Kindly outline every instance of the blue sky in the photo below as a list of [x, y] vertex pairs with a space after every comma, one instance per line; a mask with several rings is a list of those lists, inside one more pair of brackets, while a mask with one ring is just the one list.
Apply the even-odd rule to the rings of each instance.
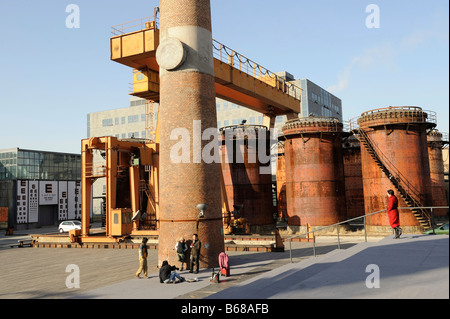
[[[340, 1], [270, 0], [212, 0], [213, 37], [273, 72], [288, 71], [297, 78], [307, 78], [342, 98], [345, 121], [368, 110], [389, 106], [412, 105], [436, 112], [438, 116], [438, 129], [448, 133], [449, 83], [449, 4], [447, 0], [413, 1], [344, 0]], [[131, 69], [110, 61], [109, 42], [111, 26], [151, 15], [159, 0], [132, 0], [128, 1], [106, 0], [0, 0], [0, 103], [1, 112], [0, 149], [13, 147], [79, 153], [81, 139], [86, 137], [86, 113], [125, 107], [129, 104], [128, 85], [131, 80]], [[67, 15], [66, 6], [73, 3], [80, 7], [80, 29], [68, 29], [65, 23]], [[370, 4], [376, 4], [380, 9], [380, 28], [366, 28], [366, 19], [369, 15], [365, 8]]]

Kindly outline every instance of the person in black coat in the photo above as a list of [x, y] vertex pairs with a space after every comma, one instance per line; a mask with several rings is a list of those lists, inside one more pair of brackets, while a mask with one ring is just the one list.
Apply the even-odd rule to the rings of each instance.
[[193, 234], [193, 241], [190, 247], [191, 248], [191, 252], [190, 273], [194, 272], [193, 270], [195, 264], [196, 268], [195, 273], [199, 273], [199, 266], [201, 247], [201, 243], [199, 239], [197, 234]]
[[175, 266], [170, 266], [167, 261], [163, 261], [162, 265], [159, 272], [160, 283], [174, 283], [177, 279], [182, 282], [186, 280], [175, 271], [178, 270]]

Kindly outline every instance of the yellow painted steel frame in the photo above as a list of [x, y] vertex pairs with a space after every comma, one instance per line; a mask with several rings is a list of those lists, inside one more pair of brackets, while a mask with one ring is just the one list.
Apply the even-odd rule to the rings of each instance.
[[[158, 215], [158, 203], [157, 199], [158, 189], [158, 162], [154, 163], [153, 158], [159, 150], [156, 143], [146, 143], [137, 141], [123, 140], [108, 136], [109, 137], [98, 137], [82, 140], [81, 144], [82, 150], [82, 170], [81, 174], [82, 196], [82, 219], [81, 242], [118, 242], [120, 238], [132, 234], [141, 234], [138, 230], [139, 224], [137, 223], [133, 224], [134, 232], [128, 225], [123, 227], [118, 231], [117, 227], [113, 228], [114, 224], [113, 212], [121, 209], [125, 212], [127, 208], [117, 208], [117, 190], [118, 176], [124, 168], [129, 170], [130, 174], [130, 204], [129, 211], [135, 213], [139, 206], [139, 166], [150, 167], [152, 172], [149, 182], [156, 199], [153, 208]], [[94, 180], [101, 177], [106, 177], [106, 236], [91, 235], [89, 231], [90, 225], [92, 186]], [[105, 167], [99, 171], [94, 168], [93, 157], [94, 150], [100, 150], [105, 152]], [[138, 166], [130, 165], [131, 153], [138, 151], [140, 155]], [[156, 231], [143, 231], [144, 234], [154, 234]], [[157, 127], [157, 141], [159, 138], [159, 131]]]

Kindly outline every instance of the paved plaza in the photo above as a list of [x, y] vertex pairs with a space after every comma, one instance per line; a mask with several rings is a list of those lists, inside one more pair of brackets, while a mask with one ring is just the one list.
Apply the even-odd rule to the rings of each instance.
[[[399, 240], [372, 238], [366, 244], [361, 238], [347, 237], [341, 238], [341, 249], [337, 250], [335, 238], [317, 238], [317, 257], [312, 257], [312, 243], [293, 243], [292, 248], [293, 263], [290, 263], [288, 244], [285, 252], [228, 252], [231, 263], [231, 277], [223, 278], [220, 284], [210, 283], [211, 269], [204, 269], [198, 274], [190, 274], [186, 270], [179, 273], [186, 278], [199, 280], [191, 283], [159, 284], [156, 250], [149, 250], [149, 279], [138, 279], [133, 276], [139, 265], [136, 249], [66, 249], [44, 248], [9, 248], [9, 243], [17, 240], [18, 236], [0, 238], [0, 298], [37, 298], [52, 299], [65, 298], [88, 299], [199, 299], [203, 298], [218, 299], [249, 299], [366, 298], [449, 298], [448, 236], [405, 235]], [[80, 288], [68, 288], [67, 283], [71, 274], [71, 264], [79, 268]], [[366, 284], [369, 276], [377, 275], [369, 265], [376, 265], [378, 269], [379, 288], [368, 288]]]

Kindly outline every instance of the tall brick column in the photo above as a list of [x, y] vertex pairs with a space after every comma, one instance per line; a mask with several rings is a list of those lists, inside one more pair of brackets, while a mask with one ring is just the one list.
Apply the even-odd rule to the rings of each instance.
[[[220, 163], [205, 163], [199, 155], [204, 146], [211, 140], [203, 141], [198, 138], [205, 129], [217, 126], [217, 120], [215, 100], [215, 85], [212, 46], [210, 0], [160, 0], [160, 45], [157, 52], [157, 59], [160, 66], [160, 173], [159, 187], [160, 195], [160, 225], [158, 255], [160, 264], [166, 259], [171, 264], [177, 264], [177, 255], [174, 247], [180, 236], [190, 241], [194, 233], [198, 234], [202, 244], [200, 267], [218, 267], [218, 254], [224, 250], [224, 244], [221, 207]], [[183, 150], [189, 152], [189, 163], [175, 163], [173, 157], [180, 152], [172, 152], [182, 144]], [[204, 218], [198, 219], [199, 211], [196, 206], [203, 203], [209, 204]], [[178, 127], [189, 131], [189, 138], [174, 135], [172, 141], [171, 136]], [[201, 121], [201, 132], [198, 123], [193, 121]]]

